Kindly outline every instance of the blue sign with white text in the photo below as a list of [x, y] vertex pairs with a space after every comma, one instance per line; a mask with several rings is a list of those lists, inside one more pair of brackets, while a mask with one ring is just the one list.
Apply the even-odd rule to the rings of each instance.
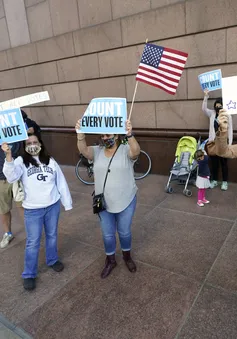
[[127, 104], [125, 98], [94, 98], [90, 103], [83, 116], [81, 120], [81, 127], [80, 132], [84, 133], [97, 134], [126, 134], [126, 130], [127, 110]]
[[217, 70], [216, 70], [208, 72], [198, 75], [199, 81], [203, 91], [206, 89], [210, 90], [208, 91], [212, 91], [223, 88], [222, 87], [222, 74], [221, 69]]
[[12, 109], [1, 111], [0, 112], [0, 144], [4, 143], [2, 142], [12, 143], [25, 140], [28, 139], [28, 136], [22, 116], [20, 108], [14, 108], [16, 109]]

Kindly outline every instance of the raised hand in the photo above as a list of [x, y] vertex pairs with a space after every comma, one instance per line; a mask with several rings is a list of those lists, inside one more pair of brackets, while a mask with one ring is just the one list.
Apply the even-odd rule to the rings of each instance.
[[6, 154], [11, 154], [11, 149], [7, 143], [3, 143], [1, 146], [1, 148], [5, 153]]
[[132, 133], [132, 125], [130, 120], [127, 120], [126, 123], [126, 127], [127, 135], [131, 135]]
[[223, 110], [220, 110], [218, 117], [218, 123], [220, 127], [221, 131], [225, 132], [226, 131], [228, 130], [228, 114], [226, 110], [222, 109]]
[[81, 119], [77, 121], [75, 126], [75, 130], [80, 130], [81, 126]]

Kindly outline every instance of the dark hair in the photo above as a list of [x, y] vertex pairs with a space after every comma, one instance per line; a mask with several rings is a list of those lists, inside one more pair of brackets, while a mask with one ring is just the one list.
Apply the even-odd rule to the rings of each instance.
[[216, 109], [216, 106], [218, 103], [221, 104], [222, 107], [223, 105], [222, 97], [220, 97], [216, 99], [214, 103], [214, 109]]
[[203, 156], [204, 156], [204, 151], [200, 149], [196, 151], [194, 155], [194, 157], [196, 160]]
[[28, 114], [27, 116], [26, 112], [21, 109], [21, 112], [23, 119], [24, 120], [28, 118]]
[[[36, 136], [38, 140], [41, 145], [41, 150], [39, 154], [39, 159], [42, 164], [48, 165], [51, 157], [47, 151], [44, 144], [39, 135], [40, 134], [35, 133], [33, 134], [28, 134], [29, 137], [34, 136]], [[21, 157], [22, 155], [24, 165], [28, 168], [30, 165], [31, 164], [32, 166], [39, 167], [39, 165], [32, 155], [31, 155], [25, 151], [26, 141], [23, 142], [24, 146]]]

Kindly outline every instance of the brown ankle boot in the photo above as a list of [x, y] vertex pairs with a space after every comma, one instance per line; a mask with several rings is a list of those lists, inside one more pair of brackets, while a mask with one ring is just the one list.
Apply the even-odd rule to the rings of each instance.
[[107, 255], [105, 262], [105, 266], [101, 273], [101, 278], [103, 279], [107, 277], [117, 265], [115, 258], [115, 254], [111, 255]]
[[136, 266], [134, 262], [131, 257], [130, 252], [131, 251], [122, 251], [123, 255], [123, 259], [124, 259], [126, 265], [130, 272], [136, 272]]

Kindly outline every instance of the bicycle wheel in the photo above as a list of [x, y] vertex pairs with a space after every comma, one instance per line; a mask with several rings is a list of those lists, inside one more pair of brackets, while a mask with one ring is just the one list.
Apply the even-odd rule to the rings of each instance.
[[149, 173], [151, 169], [151, 159], [149, 155], [144, 151], [141, 150], [138, 158], [134, 164], [134, 176], [136, 180], [139, 180], [145, 178]]
[[82, 182], [87, 185], [94, 185], [94, 179], [93, 166], [93, 162], [92, 164], [86, 163], [84, 159], [82, 158], [80, 158], [80, 159], [76, 165], [75, 168], [75, 173], [78, 179]]

